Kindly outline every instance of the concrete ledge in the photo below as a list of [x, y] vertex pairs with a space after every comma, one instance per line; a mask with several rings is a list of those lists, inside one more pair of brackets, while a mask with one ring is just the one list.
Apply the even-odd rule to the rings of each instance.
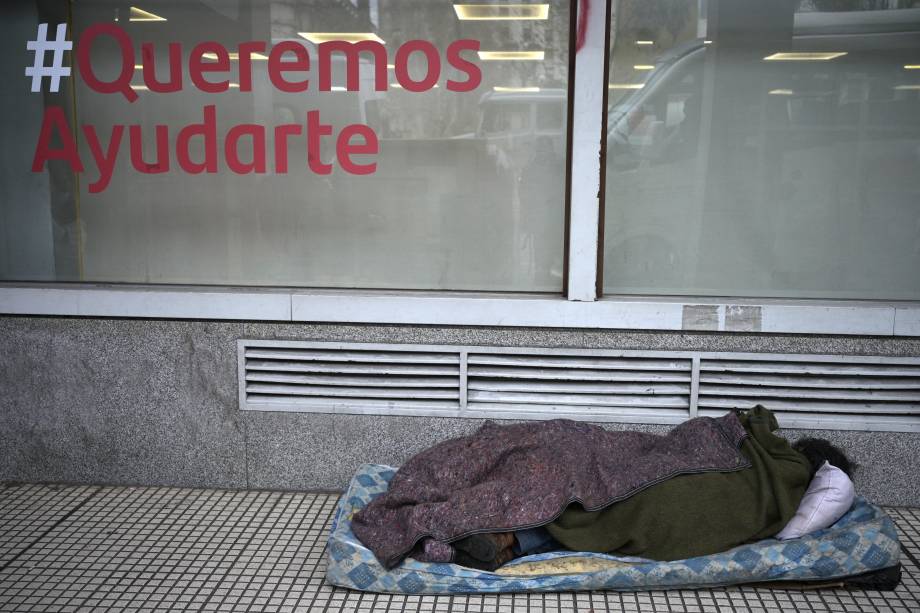
[[0, 314], [77, 316], [231, 320], [250, 319], [269, 321], [287, 321], [291, 319], [290, 294], [282, 291], [256, 290], [224, 290], [201, 288], [129, 288], [80, 286], [74, 288], [52, 287], [0, 287]]
[[897, 336], [920, 336], [920, 308], [896, 308], [895, 319], [894, 334]]
[[88, 285], [70, 286], [4, 285], [0, 287], [0, 314], [183, 319], [272, 321], [383, 324], [535, 327], [622, 330], [645, 330], [889, 336], [920, 336], [920, 304], [911, 302], [890, 303], [882, 302], [783, 300], [634, 297], [606, 297], [598, 301], [582, 302], [544, 294], [491, 294], [483, 293], [257, 289]]

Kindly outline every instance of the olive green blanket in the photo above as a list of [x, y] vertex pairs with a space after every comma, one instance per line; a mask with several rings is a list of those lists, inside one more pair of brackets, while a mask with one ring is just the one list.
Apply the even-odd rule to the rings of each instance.
[[676, 560], [723, 551], [735, 546], [769, 537], [780, 531], [794, 514], [810, 480], [809, 463], [785, 439], [772, 433], [778, 427], [775, 417], [762, 406], [740, 416], [741, 423], [749, 435], [742, 444], [742, 451], [752, 464], [750, 468], [728, 472], [681, 475], [653, 486], [599, 512], [587, 512], [577, 503], [572, 504], [557, 520], [546, 527], [568, 549], [637, 556], [658, 560]]

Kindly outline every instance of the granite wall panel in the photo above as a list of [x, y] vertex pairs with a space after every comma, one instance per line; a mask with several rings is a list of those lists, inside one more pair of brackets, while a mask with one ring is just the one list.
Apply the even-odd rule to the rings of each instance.
[[[735, 333], [671, 333], [593, 330], [308, 324], [78, 318], [0, 317], [0, 480], [286, 489], [342, 489], [357, 466], [364, 462], [398, 464], [416, 452], [443, 439], [472, 432], [482, 421], [466, 419], [239, 411], [237, 404], [236, 342], [238, 338], [384, 343], [411, 343], [627, 349], [769, 352], [904, 356], [920, 356], [919, 338], [802, 336]], [[821, 435], [840, 445], [858, 462], [857, 488], [871, 499], [884, 504], [920, 506], [920, 473], [909, 468], [920, 451], [920, 434], [805, 430], [784, 432], [791, 438]], [[608, 428], [638, 427], [650, 431], [664, 431], [663, 427], [604, 424]]]

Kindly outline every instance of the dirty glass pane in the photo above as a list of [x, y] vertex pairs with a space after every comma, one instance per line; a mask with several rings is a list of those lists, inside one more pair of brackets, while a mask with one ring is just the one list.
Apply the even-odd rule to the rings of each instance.
[[606, 293], [895, 299], [920, 299], [920, 3], [897, 0], [621, 0], [614, 2], [608, 117], [604, 280]]
[[[510, 8], [492, 4], [470, 8], [445, 0], [87, 0], [81, 2], [8, 0], [0, 5], [0, 40], [4, 80], [0, 188], [0, 280], [105, 282], [561, 292], [562, 281], [569, 30], [570, 3], [558, 0]], [[64, 54], [75, 75], [62, 79], [60, 91], [32, 93], [23, 69], [34, 61], [25, 41], [35, 39], [38, 23], [69, 24], [68, 37], [76, 41], [98, 24], [116, 25], [129, 36], [131, 103], [122, 95], [96, 92], [77, 69], [77, 58]], [[47, 159], [38, 173], [30, 171], [47, 108], [60, 108], [85, 170], [75, 173], [67, 159]], [[228, 50], [228, 70], [204, 74], [205, 82], [226, 83], [226, 92], [201, 91], [190, 75], [195, 46], [210, 41]], [[117, 81], [125, 64], [116, 38], [102, 35], [87, 53], [99, 81]], [[170, 82], [170, 43], [180, 43], [181, 91], [163, 93], [148, 85], [144, 65], [151, 63], [155, 80]], [[359, 170], [377, 164], [367, 175], [347, 171], [338, 140], [347, 126], [365, 125], [378, 140], [377, 154], [369, 153], [367, 133], [353, 134], [344, 142], [358, 147], [348, 158]], [[272, 51], [285, 44], [281, 60], [296, 64], [306, 52], [310, 69], [290, 68], [283, 74], [295, 91], [281, 90], [271, 76]], [[336, 50], [324, 65], [319, 47], [329, 40], [381, 44], [353, 59]], [[105, 155], [119, 125], [124, 126], [109, 179], [102, 189], [93, 144]], [[194, 124], [209, 129], [207, 108], [213, 107], [214, 136], [179, 134]], [[472, 80], [472, 64], [482, 79], [467, 92], [450, 85]], [[454, 41], [476, 41], [479, 50], [462, 48], [451, 58]], [[317, 145], [311, 149], [309, 113], [317, 116]], [[220, 66], [223, 57], [210, 50], [197, 59]], [[180, 159], [179, 148], [188, 147], [186, 166], [198, 165], [200, 172], [188, 172]], [[264, 41], [265, 48], [243, 52], [242, 43]], [[415, 40], [435, 51], [434, 57], [407, 44]], [[66, 147], [58, 129], [47, 146]], [[92, 143], [83, 126], [93, 127], [99, 143]], [[349, 67], [354, 68], [356, 87], [349, 86]], [[216, 152], [216, 164], [208, 163], [209, 146]], [[324, 72], [330, 87], [321, 91]]]

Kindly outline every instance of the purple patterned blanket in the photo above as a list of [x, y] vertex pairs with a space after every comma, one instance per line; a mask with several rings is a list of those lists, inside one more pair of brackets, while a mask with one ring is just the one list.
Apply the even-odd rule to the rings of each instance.
[[416, 455], [403, 465], [391, 481], [388, 491], [354, 516], [351, 529], [386, 568], [393, 568], [407, 555], [429, 562], [451, 562], [454, 551], [448, 543], [477, 532], [500, 532], [544, 525], [555, 519], [571, 502], [579, 502], [588, 510], [598, 510], [675, 475], [713, 471], [726, 472], [747, 468], [750, 464], [739, 449], [746, 433], [734, 412], [719, 418], [696, 418], [679, 425], [664, 436], [631, 431], [611, 431], [589, 424], [564, 419], [501, 426], [489, 421], [474, 435], [447, 440]]

